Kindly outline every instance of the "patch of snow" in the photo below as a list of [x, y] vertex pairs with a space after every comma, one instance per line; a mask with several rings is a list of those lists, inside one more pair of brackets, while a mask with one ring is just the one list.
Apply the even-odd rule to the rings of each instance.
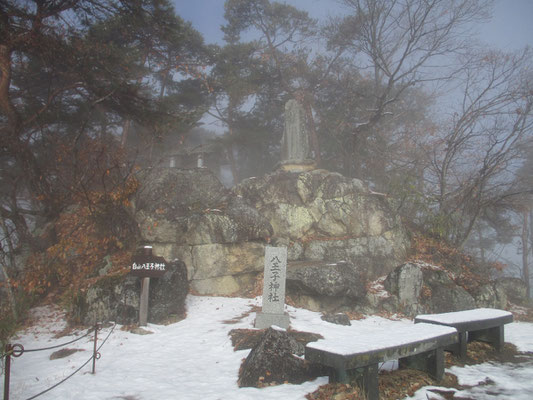
[[[499, 364], [490, 362], [476, 365], [462, 367], [454, 366], [445, 370], [456, 375], [461, 385], [468, 385], [473, 387], [460, 391], [456, 391], [457, 397], [470, 398], [478, 400], [529, 400], [533, 398], [533, 357], [530, 361], [518, 364], [509, 363]], [[519, 351], [528, 352], [533, 352], [533, 323], [516, 322], [505, 325], [505, 340], [516, 345]], [[430, 390], [434, 388], [449, 390], [441, 387], [428, 386], [420, 389], [412, 396], [405, 399], [420, 400], [439, 399], [438, 395]]]
[[384, 348], [395, 347], [419, 341], [423, 341], [437, 337], [446, 336], [458, 332], [455, 328], [445, 326], [430, 324], [411, 324], [407, 325], [394, 327], [394, 333], [392, 336], [390, 330], [378, 330], [365, 335], [361, 334], [357, 329], [348, 329], [338, 332], [335, 336], [328, 339], [323, 339], [308, 344], [307, 347], [337, 354], [348, 355], [356, 353], [362, 353], [377, 350]]
[[446, 270], [442, 267], [434, 264], [431, 264], [421, 260], [415, 260], [408, 262], [423, 269], [429, 270], [440, 271]]
[[[250, 299], [187, 296], [187, 319], [168, 326], [149, 324], [147, 328], [155, 334], [142, 336], [122, 330], [118, 325], [100, 351], [101, 357], [96, 363], [96, 375], [91, 374], [91, 363], [63, 384], [38, 398], [44, 400], [68, 400], [72, 399], [95, 400], [107, 400], [125, 398], [140, 400], [158, 399], [163, 400], [232, 400], [271, 399], [304, 400], [306, 394], [329, 382], [326, 376], [300, 385], [282, 385], [263, 388], [239, 388], [237, 384], [238, 373], [242, 360], [249, 354], [249, 350], [234, 351], [228, 333], [235, 328], [253, 329], [255, 314], [250, 309], [261, 304], [261, 298]], [[20, 358], [12, 358], [10, 400], [26, 399], [64, 379], [92, 356], [93, 343], [92, 334], [67, 347], [81, 350], [63, 359], [50, 360], [49, 355], [58, 349], [23, 354]], [[350, 327], [331, 324], [321, 320], [321, 313], [285, 306], [291, 318], [291, 329], [321, 334], [326, 339], [340, 337], [347, 341], [357, 340], [361, 336], [375, 336], [385, 343], [393, 342], [405, 326], [413, 326], [413, 322], [407, 319], [393, 320], [375, 316], [353, 321]], [[45, 347], [69, 341], [81, 336], [86, 330], [73, 332], [63, 337], [56, 336], [67, 327], [61, 310], [48, 307], [40, 307], [31, 311], [36, 324], [19, 333], [12, 343], [21, 343], [27, 349]], [[533, 381], [533, 366], [525, 366], [513, 377], [511, 365], [483, 365], [463, 373], [460, 368], [453, 371], [466, 382], [491, 377], [496, 383], [490, 390], [521, 388], [513, 398], [521, 400], [533, 398], [531, 390], [523, 387]], [[506, 339], [523, 351], [533, 351], [533, 324], [520, 322], [505, 325]], [[437, 399], [436, 395], [425, 388], [414, 394], [417, 399]], [[111, 329], [107, 326], [98, 335], [100, 345]], [[238, 323], [226, 324], [227, 320], [236, 320]], [[511, 398], [505, 394], [497, 399]], [[0, 389], [3, 393], [3, 382], [1, 378]], [[469, 397], [483, 399], [476, 394]], [[425, 390], [429, 397], [420, 394]]]
[[367, 287], [367, 291], [372, 294], [379, 298], [388, 298], [392, 295], [385, 289], [384, 284], [385, 280], [387, 276], [383, 276], [369, 283]]
[[505, 325], [504, 331], [505, 337], [505, 341], [512, 343], [516, 346], [519, 351], [524, 352], [533, 352], [533, 324], [526, 322], [516, 322], [509, 324]]
[[440, 323], [453, 325], [464, 322], [475, 321], [480, 321], [486, 319], [496, 318], [512, 316], [512, 313], [503, 310], [487, 308], [479, 308], [475, 309], [448, 313], [434, 314], [418, 315], [417, 318], [426, 321], [432, 321]]
[[280, 327], [276, 325], [272, 325], [271, 328], [277, 331], [284, 332], [288, 331], [284, 328]]
[[[504, 363], [506, 364], [485, 363], [477, 365], [458, 367], [454, 366], [446, 371], [457, 375], [460, 385], [468, 386], [463, 390], [454, 390], [456, 398], [466, 398], [480, 400], [528, 400], [533, 398], [533, 387], [531, 383], [533, 379], [533, 359], [530, 363], [518, 364]], [[408, 397], [408, 399], [419, 400], [440, 399], [437, 394], [430, 390], [435, 388], [443, 390], [451, 390], [437, 387], [424, 387], [416, 392], [413, 397]]]
[[510, 311], [514, 314], [518, 316], [526, 316], [528, 313], [528, 309], [524, 307], [511, 303], [510, 304]]

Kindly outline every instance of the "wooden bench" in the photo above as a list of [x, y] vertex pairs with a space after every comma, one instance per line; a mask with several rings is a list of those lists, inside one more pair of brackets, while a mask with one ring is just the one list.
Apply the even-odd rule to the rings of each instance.
[[448, 327], [430, 324], [413, 324], [375, 333], [363, 335], [354, 334], [347, 338], [343, 337], [324, 339], [307, 344], [305, 351], [305, 359], [309, 361], [322, 364], [331, 368], [329, 382], [349, 383], [351, 379], [355, 379], [360, 387], [364, 390], [368, 399], [373, 400], [379, 399], [378, 378], [378, 368], [380, 363], [392, 360], [399, 360], [400, 367], [408, 367], [426, 371], [440, 381], [444, 374], [444, 348], [456, 343], [458, 339], [456, 329]]
[[466, 358], [467, 343], [474, 340], [479, 340], [489, 342], [499, 351], [503, 348], [504, 340], [504, 324], [513, 322], [513, 315], [509, 312], [503, 310], [484, 308], [455, 312], [436, 314], [420, 315], [415, 318], [415, 323], [427, 323], [453, 327], [457, 329], [459, 337], [458, 343], [446, 349], [451, 351], [462, 358]]

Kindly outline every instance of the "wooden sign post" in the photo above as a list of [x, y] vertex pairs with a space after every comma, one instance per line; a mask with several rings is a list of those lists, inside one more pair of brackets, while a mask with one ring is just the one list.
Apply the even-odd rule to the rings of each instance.
[[150, 279], [151, 277], [156, 278], [163, 276], [166, 271], [167, 263], [163, 257], [152, 256], [152, 246], [145, 246], [143, 250], [142, 254], [135, 256], [130, 267], [130, 275], [142, 277], [141, 285], [141, 289], [139, 315], [139, 326], [147, 326], [148, 312], [149, 290]]
[[141, 294], [140, 298], [139, 319], [139, 326], [147, 326], [148, 311], [149, 293], [149, 288], [150, 278], [146, 277], [141, 279]]

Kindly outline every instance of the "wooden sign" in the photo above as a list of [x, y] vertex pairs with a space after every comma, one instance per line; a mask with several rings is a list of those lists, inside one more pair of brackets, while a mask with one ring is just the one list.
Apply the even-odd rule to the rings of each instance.
[[152, 255], [151, 251], [146, 251], [142, 254], [133, 257], [132, 263], [130, 266], [130, 274], [135, 276], [142, 277], [147, 277], [158, 278], [164, 275], [168, 264], [164, 258]]
[[158, 278], [164, 275], [166, 271], [167, 263], [163, 257], [154, 256], [152, 253], [152, 246], [145, 246], [141, 254], [134, 256], [130, 268], [130, 275], [141, 277], [141, 288], [139, 314], [139, 326], [147, 326], [148, 310], [149, 290], [150, 278]]

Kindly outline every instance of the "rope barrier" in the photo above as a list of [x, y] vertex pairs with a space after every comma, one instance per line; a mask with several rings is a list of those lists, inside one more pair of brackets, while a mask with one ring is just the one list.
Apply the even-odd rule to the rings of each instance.
[[86, 366], [89, 362], [93, 360], [93, 358], [99, 359], [100, 354], [98, 352], [105, 343], [110, 336], [111, 334], [114, 330], [116, 326], [116, 322], [104, 340], [100, 345], [97, 350], [96, 354], [94, 354], [82, 365], [76, 370], [68, 376], [59, 382], [39, 393], [25, 400], [31, 400], [36, 398], [50, 391], [63, 383], [69, 379]]
[[103, 346], [110, 336], [111, 334], [114, 330], [116, 326], [116, 323], [114, 323], [114, 324], [110, 331], [106, 337], [98, 348], [97, 351], [99, 351], [102, 346]]
[[93, 329], [89, 329], [89, 331], [84, 335], [80, 337], [65, 343], [48, 347], [43, 348], [31, 349], [24, 349], [24, 352], [32, 352], [48, 350], [57, 348], [62, 347], [67, 345], [78, 341], [89, 335], [94, 329], [93, 327]]
[[31, 400], [36, 398], [50, 391], [63, 383], [67, 380], [69, 379], [78, 372], [90, 362], [93, 358], [93, 356], [87, 360], [84, 364], [68, 376], [62, 380], [51, 387], [27, 399], [27, 400]]
[[[36, 398], [48, 392], [57, 387], [69, 379], [77, 373], [82, 369], [90, 362], [94, 359], [99, 359], [100, 355], [99, 351], [106, 342], [116, 327], [116, 322], [109, 332], [106, 337], [98, 347], [95, 353], [85, 362], [77, 369], [66, 377], [52, 386], [31, 397], [25, 400], [31, 400]], [[23, 352], [27, 352], [47, 350], [55, 348], [64, 346], [75, 342], [87, 336], [94, 331], [96, 335], [97, 328], [93, 328], [95, 329], [91, 329], [84, 335], [71, 341], [58, 345], [45, 348], [25, 350], [22, 346], [18, 345], [18, 346], [22, 347], [22, 351], [18, 350], [20, 351], [19, 357]], [[16, 351], [12, 350], [2, 355], [2, 358], [15, 352]]]

